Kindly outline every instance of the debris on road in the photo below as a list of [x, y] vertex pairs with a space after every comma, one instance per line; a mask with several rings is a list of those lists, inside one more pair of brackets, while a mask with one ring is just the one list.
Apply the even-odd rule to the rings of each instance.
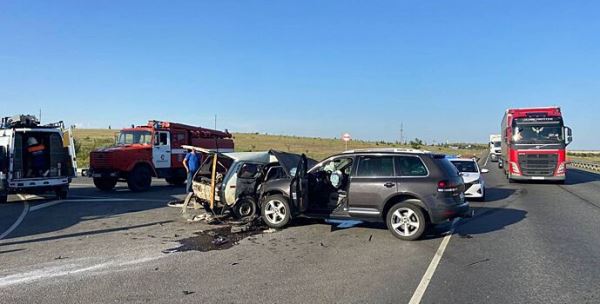
[[252, 220], [234, 221], [219, 221], [221, 225], [226, 225], [210, 230], [202, 230], [195, 232], [195, 236], [179, 240], [180, 246], [162, 251], [166, 254], [189, 251], [199, 251], [204, 252], [214, 250], [222, 250], [230, 248], [238, 244], [241, 240], [251, 236], [263, 233], [270, 233], [258, 217]]

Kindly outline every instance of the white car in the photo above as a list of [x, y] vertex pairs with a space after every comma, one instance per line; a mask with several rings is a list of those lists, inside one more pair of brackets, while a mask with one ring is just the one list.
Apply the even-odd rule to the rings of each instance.
[[481, 169], [476, 161], [472, 159], [461, 158], [451, 159], [450, 160], [459, 171], [463, 178], [465, 185], [465, 198], [476, 198], [485, 201], [485, 197], [486, 193], [485, 188], [485, 181], [483, 180], [481, 175], [489, 172], [489, 169]]

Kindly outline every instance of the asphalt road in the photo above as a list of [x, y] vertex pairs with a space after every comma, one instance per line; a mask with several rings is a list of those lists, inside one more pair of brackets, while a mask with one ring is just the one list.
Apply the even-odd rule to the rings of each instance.
[[[135, 194], [121, 188], [112, 193], [97, 192], [85, 178], [75, 180], [70, 199], [63, 202], [46, 199], [10, 197], [11, 202], [0, 207], [0, 303], [190, 303], [327, 303], [336, 302], [359, 303], [407, 303], [422, 289], [421, 303], [600, 303], [598, 283], [600, 276], [600, 175], [574, 170], [569, 171], [567, 185], [543, 184], [508, 184], [493, 163], [489, 163], [491, 172], [485, 176], [488, 183], [488, 202], [471, 202], [475, 210], [475, 218], [455, 222], [452, 236], [446, 236], [452, 225], [440, 226], [423, 240], [405, 243], [394, 238], [384, 227], [373, 225], [339, 228], [328, 223], [305, 221], [281, 231], [254, 235], [225, 250], [180, 252], [165, 254], [164, 250], [179, 246], [178, 241], [213, 228], [205, 224], [186, 222], [178, 209], [165, 207], [167, 201], [181, 197], [182, 189], [159, 183], [149, 193]], [[430, 266], [437, 252], [442, 255], [436, 268]], [[428, 273], [432, 276], [430, 281], [422, 279]]]

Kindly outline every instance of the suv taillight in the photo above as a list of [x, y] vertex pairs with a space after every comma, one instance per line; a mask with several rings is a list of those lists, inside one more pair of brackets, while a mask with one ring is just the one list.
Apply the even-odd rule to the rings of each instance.
[[459, 185], [454, 184], [446, 180], [444, 180], [438, 182], [438, 192], [455, 192], [459, 191]]

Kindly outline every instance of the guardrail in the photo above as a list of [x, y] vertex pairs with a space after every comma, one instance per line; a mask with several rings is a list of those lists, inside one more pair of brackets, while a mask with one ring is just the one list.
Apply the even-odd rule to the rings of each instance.
[[568, 163], [572, 166], [579, 168], [595, 171], [600, 172], [600, 164], [598, 163], [585, 162], [577, 161], [571, 161]]

